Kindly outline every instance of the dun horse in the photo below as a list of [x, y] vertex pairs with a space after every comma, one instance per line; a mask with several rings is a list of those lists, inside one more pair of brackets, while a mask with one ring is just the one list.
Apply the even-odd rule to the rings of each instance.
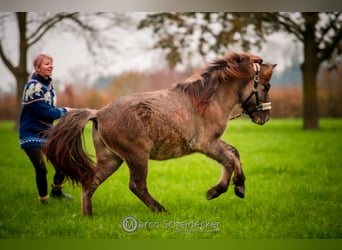
[[[240, 157], [236, 148], [220, 139], [226, 128], [232, 110], [236, 105], [240, 105], [244, 113], [248, 115], [253, 122], [261, 125], [269, 121], [271, 105], [268, 99], [268, 92], [270, 88], [270, 81], [275, 64], [263, 64], [260, 57], [246, 53], [230, 53], [223, 57], [215, 60], [198, 76], [193, 76], [184, 82], [180, 83], [169, 89], [157, 91], [140, 93], [115, 99], [100, 110], [82, 109], [77, 109], [67, 113], [49, 133], [48, 140], [43, 150], [47, 157], [54, 167], [74, 183], [82, 184], [82, 214], [90, 216], [92, 212], [92, 197], [98, 186], [117, 170], [125, 160], [130, 170], [129, 189], [154, 212], [166, 211], [164, 207], [153, 198], [149, 192], [147, 186], [148, 159], [163, 160], [179, 157], [196, 152], [202, 153], [215, 160], [222, 165], [222, 174], [218, 183], [207, 191], [207, 200], [212, 199], [227, 191], [231, 176], [235, 187], [235, 194], [243, 199], [245, 191], [245, 178], [240, 161]], [[96, 155], [95, 165], [82, 148], [82, 135], [84, 127], [90, 119], [93, 123], [92, 134]]]

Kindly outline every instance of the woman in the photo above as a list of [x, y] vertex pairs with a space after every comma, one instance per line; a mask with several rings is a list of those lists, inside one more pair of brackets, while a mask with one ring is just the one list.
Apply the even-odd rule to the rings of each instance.
[[[32, 75], [31, 79], [26, 83], [23, 94], [22, 101], [22, 108], [19, 123], [19, 130], [20, 146], [28, 156], [34, 166], [36, 177], [36, 183], [39, 195], [39, 199], [42, 203], [46, 203], [49, 197], [47, 183], [47, 170], [41, 148], [46, 140], [42, 133], [52, 126], [54, 120], [59, 118], [67, 112], [71, 110], [71, 108], [65, 107], [57, 108], [55, 107], [56, 97], [51, 77], [53, 69], [53, 60], [51, 56], [44, 54], [39, 54], [34, 60], [34, 67], [35, 71]], [[62, 193], [62, 184], [64, 180], [64, 176], [56, 171], [54, 177], [54, 181], [52, 185], [51, 197], [72, 199], [72, 196]]]

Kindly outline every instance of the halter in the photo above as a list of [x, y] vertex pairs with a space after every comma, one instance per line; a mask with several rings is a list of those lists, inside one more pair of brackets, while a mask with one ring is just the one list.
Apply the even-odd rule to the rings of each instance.
[[[242, 104], [242, 108], [243, 110], [241, 114], [229, 118], [230, 120], [235, 119], [239, 117], [245, 113], [249, 115], [257, 111], [260, 111], [271, 110], [271, 102], [264, 102], [260, 103], [259, 96], [257, 89], [259, 82], [259, 75], [260, 65], [256, 63], [253, 63], [253, 67], [255, 72], [254, 82], [254, 86], [252, 91], [245, 101]], [[250, 100], [254, 95], [256, 99], [256, 104], [255, 108], [248, 112], [246, 112], [245, 107]]]

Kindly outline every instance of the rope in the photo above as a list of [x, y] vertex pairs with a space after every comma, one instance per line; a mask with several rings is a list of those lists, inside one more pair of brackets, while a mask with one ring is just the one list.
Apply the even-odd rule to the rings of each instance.
[[243, 111], [241, 114], [235, 115], [228, 118], [228, 120], [232, 120], [236, 119], [240, 117], [245, 113]]

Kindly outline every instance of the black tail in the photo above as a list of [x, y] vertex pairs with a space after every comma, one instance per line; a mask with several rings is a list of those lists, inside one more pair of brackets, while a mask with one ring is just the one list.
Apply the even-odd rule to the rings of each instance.
[[73, 184], [81, 183], [82, 185], [89, 186], [94, 175], [93, 166], [93, 162], [83, 149], [82, 137], [84, 128], [89, 120], [96, 120], [96, 110], [84, 109], [76, 109], [63, 116], [55, 127], [51, 128], [48, 132], [47, 142], [43, 148], [43, 152], [49, 161], [53, 164], [54, 168], [64, 175], [67, 179], [72, 181]]

